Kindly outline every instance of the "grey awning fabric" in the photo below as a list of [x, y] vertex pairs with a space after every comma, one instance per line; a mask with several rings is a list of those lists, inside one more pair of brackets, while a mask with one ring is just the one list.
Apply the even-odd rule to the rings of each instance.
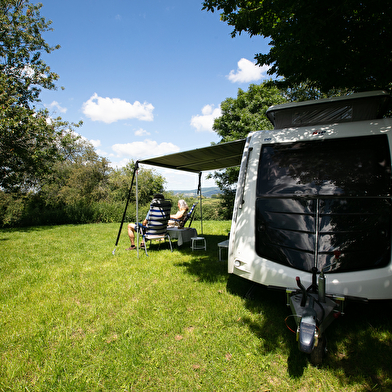
[[240, 165], [243, 151], [246, 139], [242, 139], [236, 141], [219, 144], [206, 147], [173, 154], [148, 159], [138, 160], [139, 163], [180, 170], [197, 173], [204, 171], [216, 170]]

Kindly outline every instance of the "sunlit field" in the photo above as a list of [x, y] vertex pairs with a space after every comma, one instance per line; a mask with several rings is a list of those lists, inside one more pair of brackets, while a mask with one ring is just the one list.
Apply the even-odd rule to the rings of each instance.
[[[230, 229], [230, 222], [203, 222], [203, 234], [207, 242], [207, 251], [192, 251], [187, 243], [179, 248], [175, 240], [173, 254], [165, 243], [151, 245], [148, 257], [142, 252], [124, 250], [129, 246], [125, 226], [113, 256], [119, 224], [70, 225], [6, 230], [0, 230], [0, 269], [1, 273], [0, 294], [0, 391], [298, 391], [343, 391], [392, 390], [392, 371], [391, 302], [370, 305], [354, 304], [348, 307], [345, 316], [335, 321], [327, 331], [328, 353], [322, 365], [318, 368], [311, 365], [307, 356], [298, 351], [295, 335], [285, 326], [285, 318], [290, 314], [285, 304], [285, 295], [257, 286], [249, 293], [249, 283], [227, 273], [227, 261], [218, 261], [218, 242], [225, 240]], [[193, 224], [201, 235], [200, 221]]]

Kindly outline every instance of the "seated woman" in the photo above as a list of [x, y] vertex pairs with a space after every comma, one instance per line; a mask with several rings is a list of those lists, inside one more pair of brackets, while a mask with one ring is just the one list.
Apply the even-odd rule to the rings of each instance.
[[178, 206], [179, 210], [176, 214], [172, 215], [170, 215], [170, 219], [167, 225], [171, 227], [176, 226], [180, 226], [181, 221], [185, 218], [189, 208], [186, 202], [182, 199], [178, 201]]

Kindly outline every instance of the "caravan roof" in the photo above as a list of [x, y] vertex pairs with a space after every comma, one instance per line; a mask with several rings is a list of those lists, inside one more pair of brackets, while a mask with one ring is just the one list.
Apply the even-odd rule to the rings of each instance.
[[322, 124], [359, 121], [382, 118], [389, 109], [392, 101], [390, 95], [384, 91], [374, 91], [368, 92], [356, 93], [346, 96], [335, 97], [323, 99], [299, 102], [295, 102], [272, 106], [267, 110], [266, 115], [276, 129]]

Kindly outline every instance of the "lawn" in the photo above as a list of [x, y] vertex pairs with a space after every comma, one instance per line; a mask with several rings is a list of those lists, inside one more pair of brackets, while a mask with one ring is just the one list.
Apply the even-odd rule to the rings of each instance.
[[[149, 256], [124, 249], [129, 246], [125, 225], [116, 251], [113, 255], [119, 224], [72, 225], [5, 230], [0, 230], [0, 357], [0, 391], [328, 391], [343, 391], [392, 390], [392, 366], [391, 303], [351, 304], [343, 317], [335, 321], [327, 331], [328, 354], [322, 366], [317, 368], [309, 363], [307, 356], [298, 351], [295, 336], [285, 325], [285, 318], [290, 314], [285, 304], [285, 295], [257, 287], [247, 296], [249, 283], [227, 274], [227, 262], [219, 262], [217, 243], [227, 238], [231, 222], [203, 222], [204, 234], [207, 241], [207, 251], [192, 251], [188, 245], [175, 246], [172, 254], [165, 244], [150, 247]], [[192, 224], [200, 231], [199, 221]]]

